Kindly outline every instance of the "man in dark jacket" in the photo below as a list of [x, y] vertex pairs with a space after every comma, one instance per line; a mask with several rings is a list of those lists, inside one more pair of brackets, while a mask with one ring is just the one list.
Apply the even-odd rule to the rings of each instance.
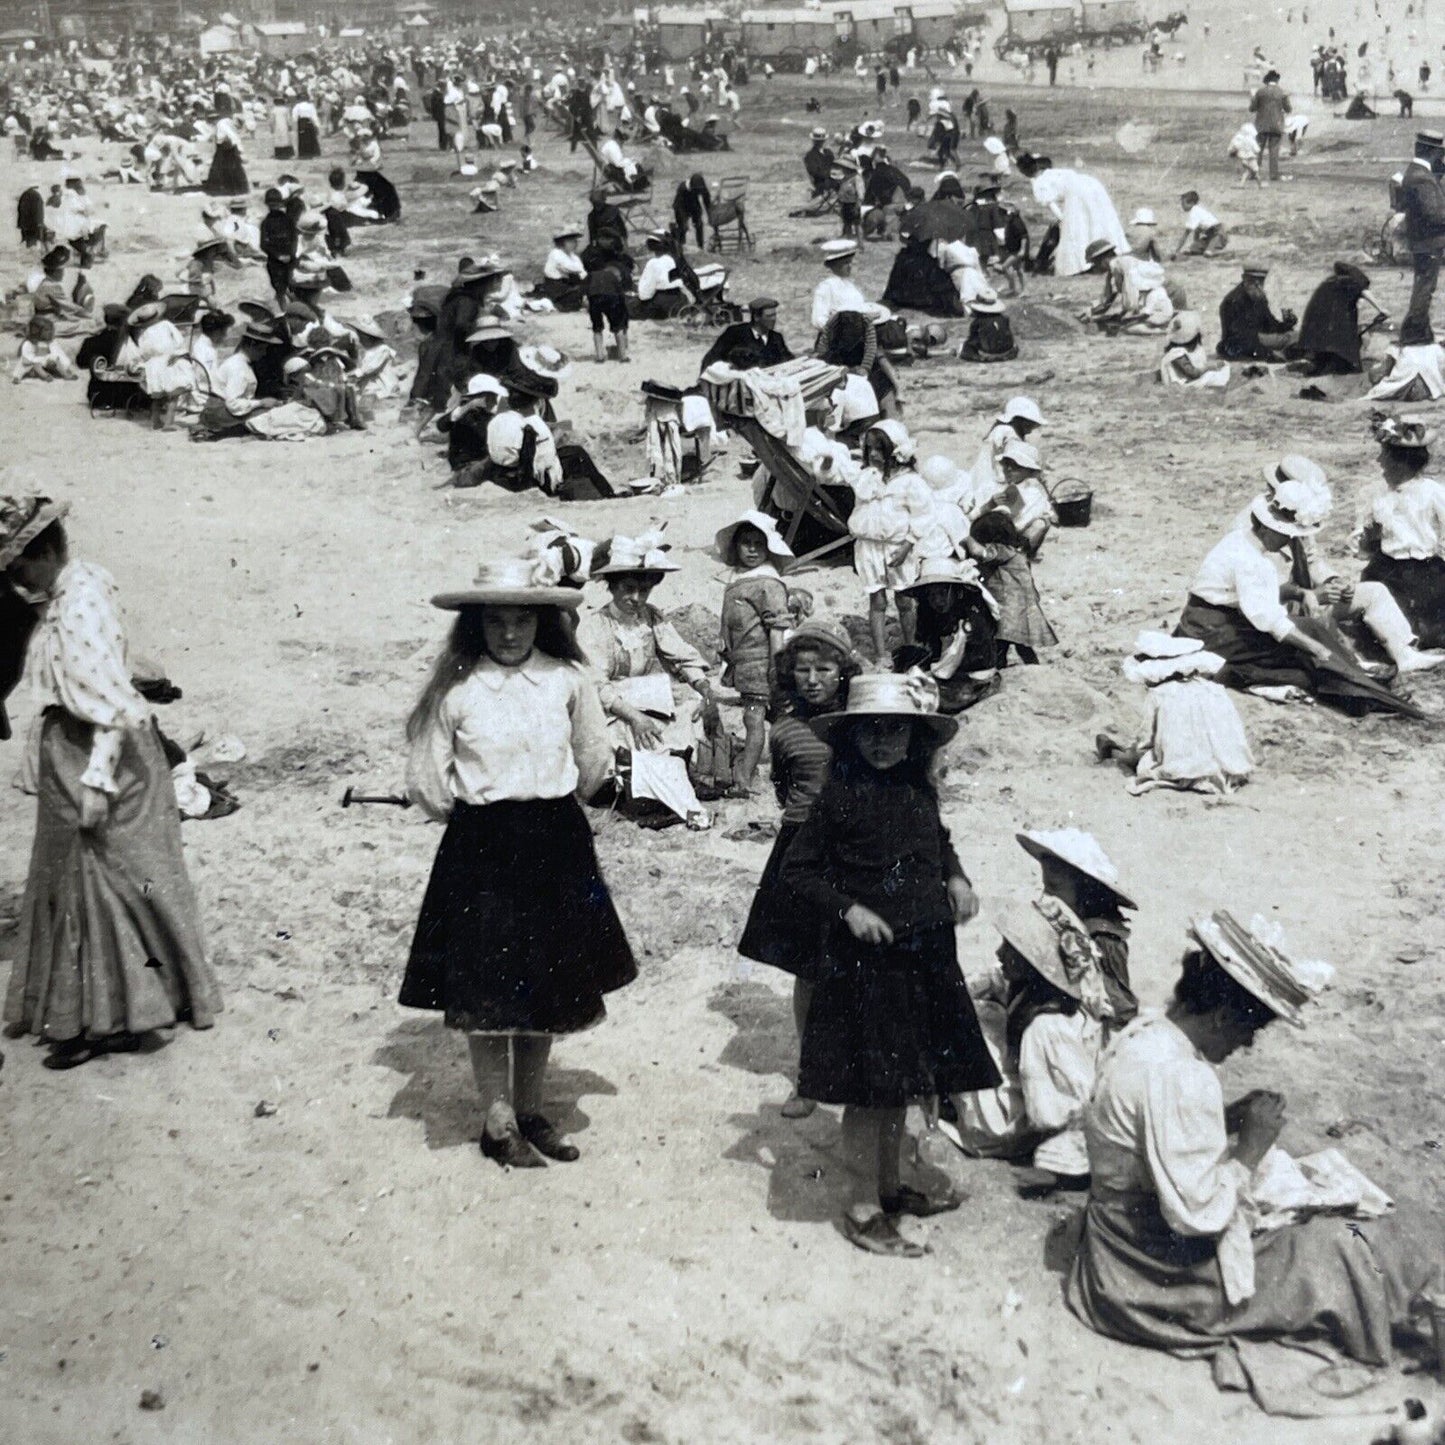
[[1281, 361], [1283, 349], [1295, 341], [1296, 315], [1286, 308], [1279, 318], [1273, 314], [1264, 288], [1269, 269], [1266, 264], [1250, 262], [1244, 265], [1242, 281], [1225, 296], [1220, 305], [1221, 340], [1217, 348], [1218, 356], [1234, 360]]
[[760, 297], [750, 302], [748, 322], [729, 325], [717, 338], [702, 359], [699, 370], [703, 371], [720, 360], [739, 370], [772, 366], [793, 359], [793, 354], [781, 334], [776, 329], [778, 301], [770, 297]]
[[1260, 146], [1268, 152], [1270, 181], [1280, 182], [1279, 153], [1281, 140], [1285, 127], [1285, 119], [1291, 108], [1290, 101], [1278, 84], [1280, 77], [1278, 70], [1270, 70], [1265, 73], [1262, 84], [1252, 97], [1250, 105]]
[[1438, 132], [1422, 132], [1416, 135], [1414, 157], [1405, 167], [1400, 187], [1400, 208], [1405, 218], [1404, 233], [1413, 257], [1414, 280], [1410, 300], [1401, 325], [1430, 330], [1430, 310], [1445, 251], [1445, 190], [1438, 174], [1445, 161], [1445, 137]]
[[811, 147], [802, 160], [812, 186], [812, 196], [822, 198], [837, 189], [838, 182], [832, 173], [835, 157], [834, 152], [826, 146], [827, 133], [822, 127], [813, 130], [811, 134]]

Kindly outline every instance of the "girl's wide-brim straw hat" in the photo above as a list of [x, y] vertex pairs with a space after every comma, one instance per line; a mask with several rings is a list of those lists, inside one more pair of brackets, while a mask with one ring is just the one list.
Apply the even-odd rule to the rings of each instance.
[[1041, 912], [1031, 904], [1010, 904], [995, 925], [1003, 939], [1032, 968], [1054, 987], [1074, 1000], [1082, 999], [1082, 983], [1070, 978], [1060, 951], [1058, 934]]
[[69, 513], [69, 505], [37, 494], [20, 496], [0, 496], [0, 569], [6, 568], [22, 554], [27, 546], [53, 523], [61, 520]]
[[1315, 991], [1304, 980], [1293, 961], [1281, 951], [1238, 922], [1229, 912], [1221, 910], [1212, 915], [1194, 918], [1188, 933], [1232, 979], [1279, 1017], [1298, 1029], [1305, 1026], [1302, 1008]]
[[744, 526], [752, 526], [764, 536], [769, 554], [777, 558], [792, 559], [795, 555], [779, 533], [775, 519], [758, 510], [749, 510], [732, 523], [722, 528], [715, 534], [714, 547], [718, 556], [731, 564], [737, 532]]
[[431, 605], [444, 610], [459, 610], [469, 607], [492, 605], [575, 608], [580, 607], [582, 592], [576, 588], [556, 585], [551, 572], [545, 563], [535, 558], [507, 558], [481, 564], [470, 588], [433, 595]]
[[841, 725], [869, 718], [900, 718], [912, 721], [929, 731], [938, 742], [946, 742], [956, 735], [959, 725], [957, 718], [938, 713], [938, 685], [924, 673], [863, 673], [851, 680], [846, 710], [811, 719], [811, 728], [824, 742], [830, 742]]
[[1123, 887], [1118, 869], [1092, 834], [1077, 828], [1051, 830], [1025, 830], [1015, 835], [1023, 849], [1040, 862], [1054, 858], [1108, 888], [1126, 908], [1134, 909], [1138, 906]]

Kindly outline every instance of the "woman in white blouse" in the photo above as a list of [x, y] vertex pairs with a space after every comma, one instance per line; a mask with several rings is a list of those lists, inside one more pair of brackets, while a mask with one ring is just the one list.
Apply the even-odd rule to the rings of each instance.
[[196, 904], [182, 854], [176, 798], [169, 768], [147, 704], [131, 683], [114, 580], [102, 568], [70, 558], [61, 505], [36, 496], [0, 499], [0, 569], [16, 595], [40, 613], [28, 650], [42, 722], [39, 745], [37, 825], [4, 1014], [9, 1032], [37, 1034], [55, 1044], [44, 1065], [65, 1070], [108, 1052], [138, 1050], [140, 1034], [189, 1019], [195, 1028], [208, 1028], [221, 1008], [219, 989], [205, 958]]
[[553, 1036], [587, 1029], [605, 1018], [604, 996], [636, 978], [635, 961], [598, 868], [590, 828], [577, 800], [594, 796], [610, 774], [612, 751], [600, 703], [564, 613], [576, 610], [582, 592], [556, 583], [550, 560], [525, 559], [483, 565], [472, 588], [433, 597], [434, 605], [460, 614], [430, 680], [408, 720], [408, 794], [431, 817], [448, 825], [432, 869], [400, 995], [402, 1006], [444, 1011], [448, 1025], [468, 1033], [472, 1066], [485, 1113], [481, 1151], [504, 1166], [539, 1167], [548, 1159], [570, 1162], [579, 1156], [542, 1112], [544, 1078]]
[[1437, 649], [1445, 645], [1445, 485], [1425, 474], [1435, 436], [1421, 417], [1405, 416], [1384, 422], [1376, 432], [1381, 445], [1380, 461], [1387, 491], [1375, 500], [1361, 540], [1370, 558], [1362, 573], [1362, 580], [1384, 584], [1405, 614], [1421, 649]]
[[1255, 1090], [1227, 1106], [1216, 1068], [1279, 1018], [1303, 1028], [1303, 1006], [1313, 989], [1302, 968], [1223, 912], [1195, 920], [1169, 1009], [1134, 1021], [1104, 1052], [1083, 1122], [1093, 1179], [1066, 1297], [1071, 1310], [1096, 1331], [1132, 1343], [1198, 1357], [1226, 1348], [1232, 1338], [1250, 1339], [1249, 1371], [1268, 1368], [1264, 1341], [1323, 1337], [1351, 1358], [1376, 1366], [1390, 1363], [1392, 1330], [1403, 1326], [1442, 1262], [1437, 1248], [1414, 1246], [1399, 1216], [1362, 1221], [1319, 1215], [1261, 1233], [1251, 1197], [1257, 1171], [1285, 1123], [1285, 1101], [1279, 1093]]
[[1254, 498], [1249, 511], [1249, 526], [1232, 529], [1206, 556], [1195, 575], [1175, 635], [1199, 640], [1226, 663], [1215, 679], [1222, 685], [1246, 690], [1261, 687], [1294, 687], [1354, 713], [1377, 709], [1421, 717], [1418, 709], [1369, 677], [1354, 658], [1335, 624], [1323, 616], [1292, 615], [1285, 607], [1284, 582], [1273, 558], [1318, 533], [1332, 506], [1323, 471], [1308, 458], [1291, 455], [1265, 471], [1272, 489]]

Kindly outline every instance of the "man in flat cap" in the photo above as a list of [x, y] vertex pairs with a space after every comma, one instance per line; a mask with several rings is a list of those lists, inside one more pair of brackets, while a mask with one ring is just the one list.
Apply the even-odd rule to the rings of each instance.
[[1269, 266], [1263, 261], [1248, 261], [1243, 264], [1241, 281], [1223, 298], [1219, 308], [1221, 339], [1217, 349], [1217, 355], [1232, 360], [1274, 362], [1283, 360], [1283, 349], [1295, 341], [1297, 316], [1287, 307], [1278, 318], [1273, 314], [1265, 289]]
[[1414, 282], [1408, 307], [1401, 325], [1430, 330], [1430, 310], [1445, 251], [1445, 190], [1438, 175], [1445, 162], [1445, 137], [1437, 132], [1422, 131], [1416, 134], [1413, 159], [1405, 166], [1400, 189], [1400, 206], [1405, 218], [1404, 233], [1413, 257]]
[[718, 337], [702, 359], [700, 372], [717, 362], [722, 361], [738, 370], [771, 366], [793, 359], [793, 353], [776, 327], [779, 301], [771, 297], [758, 297], [749, 304], [749, 321], [729, 325]]

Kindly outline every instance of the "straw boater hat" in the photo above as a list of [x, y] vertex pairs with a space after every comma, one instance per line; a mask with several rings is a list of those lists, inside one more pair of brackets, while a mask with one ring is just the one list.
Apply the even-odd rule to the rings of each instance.
[[956, 734], [959, 725], [957, 718], [938, 713], [938, 687], [931, 677], [917, 671], [908, 673], [862, 673], [851, 680], [846, 710], [823, 715], [811, 720], [811, 728], [824, 741], [831, 741], [838, 727], [844, 723], [870, 717], [892, 717], [913, 720], [925, 727], [940, 742], [947, 742]]
[[1006, 310], [1005, 304], [993, 288], [985, 286], [980, 289], [969, 303], [970, 310], [976, 314], [1003, 314]]
[[826, 129], [822, 127], [814, 127], [810, 132], [810, 139], [815, 140], [826, 140], [828, 134]]
[[613, 537], [607, 545], [605, 562], [592, 568], [591, 577], [603, 580], [616, 577], [653, 574], [657, 575], [680, 570], [679, 564], [671, 560], [660, 528], [634, 538], [619, 535]]
[[1201, 916], [1190, 922], [1189, 935], [1232, 979], [1272, 1012], [1296, 1028], [1304, 1028], [1302, 1008], [1314, 991], [1303, 979], [1296, 964], [1282, 952], [1239, 923], [1230, 913], [1221, 910], [1208, 917]]
[[1059, 946], [1059, 938], [1055, 929], [1033, 904], [1013, 904], [1006, 909], [996, 926], [1004, 941], [1052, 986], [1077, 1001], [1082, 999], [1082, 979], [1070, 975]]
[[53, 523], [62, 520], [68, 513], [70, 504], [34, 494], [17, 497], [0, 495], [0, 569], [6, 568], [18, 558], [29, 544]]
[[505, 558], [481, 564], [470, 588], [434, 595], [431, 600], [435, 607], [446, 610], [458, 610], [472, 606], [495, 605], [577, 608], [583, 599], [580, 589], [552, 584], [548, 567], [536, 558]]
[[731, 564], [736, 533], [744, 526], [752, 526], [763, 534], [770, 556], [791, 560], [795, 555], [779, 533], [776, 520], [759, 510], [747, 510], [735, 521], [720, 529], [715, 535], [714, 544], [717, 555]]
[[1138, 906], [1122, 886], [1118, 869], [1092, 834], [1078, 828], [1065, 828], [1053, 830], [1026, 830], [1016, 834], [1017, 842], [1032, 856], [1042, 863], [1047, 857], [1061, 862], [1108, 888], [1126, 908], [1134, 909]]
[[857, 242], [850, 239], [836, 238], [822, 243], [820, 247], [823, 263], [828, 267], [853, 258], [856, 254], [858, 249]]
[[1331, 511], [1332, 498], [1323, 469], [1309, 459], [1298, 455], [1288, 455], [1275, 466], [1262, 469], [1268, 491], [1255, 498], [1250, 508], [1251, 516], [1263, 526], [1289, 537], [1302, 537], [1317, 533]]

